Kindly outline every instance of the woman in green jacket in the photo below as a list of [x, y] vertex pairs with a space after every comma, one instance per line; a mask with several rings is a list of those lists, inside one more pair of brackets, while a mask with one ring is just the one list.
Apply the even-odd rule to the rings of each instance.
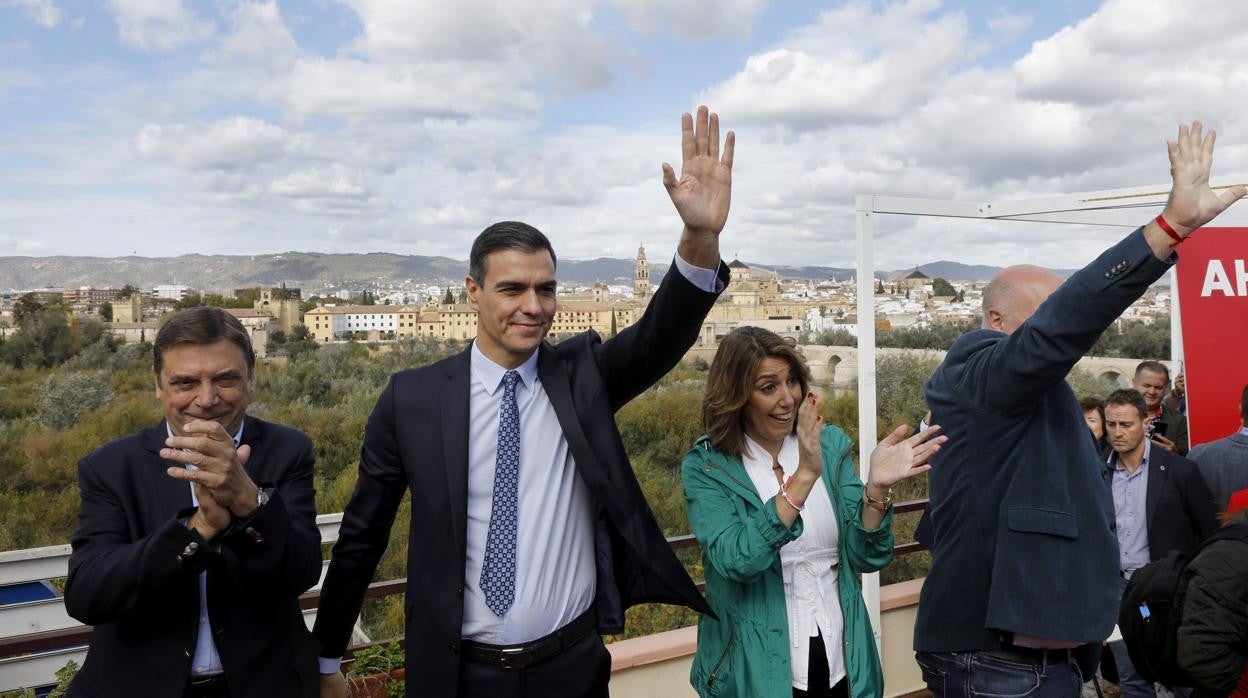
[[905, 440], [906, 426], [894, 431], [872, 452], [869, 482], [864, 489], [850, 453], [852, 443], [838, 427], [822, 424], [804, 360], [788, 342], [768, 330], [746, 326], [730, 333], [721, 344], [711, 367], [702, 408], [706, 432], [686, 455], [681, 470], [691, 527], [702, 547], [707, 599], [719, 618], [701, 617], [690, 682], [700, 695], [749, 697], [832, 696], [879, 698], [883, 690], [882, 672], [857, 575], [881, 569], [892, 559], [891, 486], [928, 470], [926, 462], [946, 437], [929, 438], [939, 426]]

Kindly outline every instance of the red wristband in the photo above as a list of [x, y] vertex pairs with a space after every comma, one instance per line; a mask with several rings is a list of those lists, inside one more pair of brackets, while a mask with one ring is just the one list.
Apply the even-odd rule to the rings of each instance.
[[1186, 239], [1179, 235], [1164, 218], [1163, 214], [1159, 214], [1155, 220], [1160, 228], [1170, 237], [1176, 242], [1171, 243], [1171, 247], [1175, 247], [1184, 241]]

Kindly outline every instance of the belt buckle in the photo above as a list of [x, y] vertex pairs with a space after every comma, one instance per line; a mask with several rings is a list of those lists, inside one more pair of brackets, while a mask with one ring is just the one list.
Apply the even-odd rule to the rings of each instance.
[[499, 649], [499, 666], [504, 669], [511, 670], [523, 669], [525, 665], [522, 660], [524, 654], [527, 648], [522, 647]]

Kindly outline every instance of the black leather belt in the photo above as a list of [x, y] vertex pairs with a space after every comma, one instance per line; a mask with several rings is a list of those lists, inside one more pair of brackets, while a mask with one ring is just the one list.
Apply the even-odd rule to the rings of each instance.
[[202, 678], [192, 677], [185, 688], [184, 698], [228, 698], [231, 694], [223, 673], [214, 676]]
[[556, 655], [579, 640], [596, 627], [596, 618], [592, 608], [567, 624], [544, 637], [529, 642], [512, 645], [493, 645], [464, 639], [461, 644], [463, 656], [466, 660], [488, 664], [506, 670], [520, 670], [537, 664]]
[[1044, 665], [1070, 661], [1072, 649], [1052, 649], [1034, 648], [1012, 645], [996, 650], [981, 650], [978, 654], [1021, 663]]

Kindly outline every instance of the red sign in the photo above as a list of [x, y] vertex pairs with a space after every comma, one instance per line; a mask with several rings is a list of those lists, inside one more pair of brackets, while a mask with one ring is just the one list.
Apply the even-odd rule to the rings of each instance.
[[1189, 437], [1192, 446], [1228, 436], [1242, 426], [1239, 410], [1242, 392], [1248, 381], [1248, 264], [1248, 228], [1207, 228], [1190, 237], [1179, 249], [1177, 272], [1188, 402]]

